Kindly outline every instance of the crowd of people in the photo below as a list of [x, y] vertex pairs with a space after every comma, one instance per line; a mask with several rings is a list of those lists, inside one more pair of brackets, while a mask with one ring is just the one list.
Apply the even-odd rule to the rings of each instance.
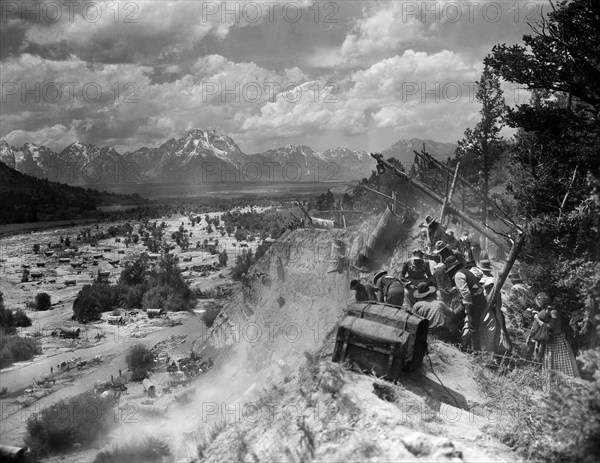
[[[412, 250], [412, 256], [403, 264], [399, 274], [393, 275], [386, 271], [375, 272], [372, 282], [351, 281], [350, 287], [355, 293], [356, 300], [360, 302], [374, 301], [404, 307], [429, 320], [429, 333], [444, 341], [458, 343], [465, 349], [481, 350], [481, 332], [488, 299], [495, 282], [494, 267], [487, 255], [480, 249], [478, 243], [472, 243], [466, 230], [457, 241], [447, 234], [436, 220], [427, 215], [421, 244], [426, 250], [417, 247]], [[573, 353], [565, 338], [558, 310], [554, 308], [547, 293], [540, 293], [534, 299], [534, 307], [525, 310], [531, 322], [531, 328], [526, 340], [524, 359], [541, 363], [546, 371], [558, 371], [568, 376], [579, 377]], [[518, 271], [509, 273], [511, 288], [504, 296], [509, 300], [527, 300], [531, 290], [523, 281]], [[502, 296], [499, 292], [496, 306], [499, 311], [502, 306]]]

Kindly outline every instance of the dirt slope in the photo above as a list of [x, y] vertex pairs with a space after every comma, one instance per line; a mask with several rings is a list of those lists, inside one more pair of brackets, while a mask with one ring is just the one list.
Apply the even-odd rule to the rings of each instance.
[[[480, 429], [500, 417], [486, 408], [487, 398], [479, 392], [469, 358], [454, 347], [433, 340], [430, 348], [434, 374], [428, 361], [423, 369], [397, 385], [349, 371], [329, 361], [335, 337], [335, 325], [353, 296], [349, 289], [349, 280], [360, 275], [350, 270], [335, 272], [334, 252], [340, 240], [344, 241], [348, 259], [352, 261], [363, 242], [363, 233], [344, 230], [297, 230], [284, 236], [250, 271], [249, 288], [235, 295], [211, 330], [195, 343], [195, 350], [205, 355], [211, 351], [222, 365], [236, 365], [225, 376], [215, 370], [211, 387], [201, 389], [197, 396], [203, 407], [208, 403], [220, 403], [220, 410], [202, 417], [204, 422], [193, 435], [188, 457], [200, 446], [199, 457], [208, 461], [340, 461], [344, 460], [403, 461], [504, 461], [516, 459], [503, 445], [484, 436]], [[396, 254], [406, 254], [413, 245], [405, 242]]]

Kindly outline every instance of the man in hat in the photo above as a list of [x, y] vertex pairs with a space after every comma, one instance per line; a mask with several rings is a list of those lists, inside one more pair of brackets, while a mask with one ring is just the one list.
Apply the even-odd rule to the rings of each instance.
[[468, 231], [464, 231], [459, 239], [458, 248], [461, 253], [465, 263], [466, 268], [472, 267], [476, 265], [476, 254], [478, 258], [480, 252], [476, 252], [470, 238]]
[[461, 254], [457, 251], [450, 248], [448, 244], [441, 240], [436, 243], [433, 253], [439, 261], [440, 263], [434, 267], [433, 276], [433, 282], [438, 290], [438, 298], [454, 310], [458, 301], [455, 297], [456, 291], [450, 279], [446, 273], [444, 262], [448, 257], [453, 256], [459, 261], [463, 260]]
[[425, 282], [419, 284], [413, 294], [414, 297], [417, 301], [413, 307], [414, 312], [423, 317], [429, 319], [429, 333], [433, 334], [445, 341], [451, 341], [458, 330], [458, 326], [455, 320], [457, 315], [445, 304], [436, 298], [436, 288]]
[[377, 297], [374, 289], [371, 285], [367, 284], [363, 284], [355, 279], [350, 282], [350, 289], [355, 291], [355, 297], [357, 302], [373, 301], [377, 301]]
[[493, 275], [493, 268], [490, 261], [486, 259], [479, 261], [478, 269], [482, 272], [482, 276], [480, 279], [480, 281], [484, 287], [486, 297], [488, 293], [487, 288], [495, 283], [495, 279]]
[[412, 257], [402, 265], [401, 278], [407, 278], [415, 288], [418, 283], [432, 280], [432, 274], [429, 266], [429, 262], [424, 259], [424, 252], [416, 247], [412, 252]]
[[459, 296], [466, 315], [466, 322], [464, 326], [462, 335], [463, 347], [470, 347], [474, 350], [480, 350], [480, 335], [479, 330], [481, 318], [486, 306], [486, 301], [483, 288], [476, 276], [462, 265], [455, 257], [451, 256], [445, 260], [446, 272], [449, 277], [453, 280], [458, 291]]
[[442, 262], [435, 265], [432, 279], [433, 283], [436, 287], [438, 292], [438, 298], [447, 305], [449, 306], [452, 304], [453, 294], [453, 288], [452, 283], [445, 271], [445, 266]]
[[408, 280], [407, 290], [408, 288], [407, 296], [411, 305], [415, 303], [413, 293], [419, 283], [424, 282], [431, 282], [433, 278], [429, 265], [429, 261], [424, 259], [424, 252], [416, 247], [412, 252], [412, 257], [404, 263], [401, 272], [401, 278]]
[[375, 275], [373, 282], [378, 295], [379, 302], [384, 302], [393, 305], [402, 306], [404, 301], [404, 287], [400, 280], [388, 274], [388, 271], [381, 271]]
[[436, 244], [433, 253], [432, 253], [435, 257], [440, 263], [444, 263], [447, 258], [451, 256], [456, 257], [460, 261], [464, 263], [464, 261], [460, 252], [456, 250], [450, 248], [448, 244], [441, 240], [436, 242]]

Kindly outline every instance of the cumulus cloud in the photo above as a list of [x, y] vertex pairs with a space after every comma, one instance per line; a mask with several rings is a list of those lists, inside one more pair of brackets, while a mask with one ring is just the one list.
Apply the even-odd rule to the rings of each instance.
[[[227, 36], [231, 27], [244, 24], [236, 21], [236, 17], [208, 14], [203, 2], [182, 1], [120, 2], [67, 2], [43, 1], [29, 4], [29, 13], [22, 17], [22, 9], [3, 8], [3, 22], [19, 33], [20, 44], [15, 44], [14, 40], [2, 46], [4, 56], [20, 52], [35, 54], [51, 59], [64, 59], [71, 55], [87, 61], [110, 63], [159, 63], [171, 61], [186, 50], [190, 50], [206, 37], [211, 35], [223, 40]], [[225, 8], [240, 2], [219, 2]]]
[[[123, 2], [119, 2], [119, 21], [115, 21], [113, 4], [102, 3], [102, 21], [83, 21], [80, 10], [75, 10], [75, 20], [69, 21], [67, 15], [55, 23], [8, 18], [2, 29], [1, 62], [3, 85], [0, 135], [14, 140], [34, 141], [55, 147], [76, 140], [115, 147], [121, 151], [157, 145], [194, 127], [219, 129], [260, 149], [290, 137], [308, 144], [316, 137], [336, 133], [351, 137], [394, 131], [410, 136], [450, 139], [459, 137], [477, 115], [473, 84], [481, 73], [480, 59], [441, 40], [436, 36], [460, 25], [442, 23], [441, 29], [421, 21], [417, 14], [408, 15], [401, 2], [365, 2], [363, 11], [354, 3], [339, 13], [339, 23], [313, 25], [314, 2], [302, 2], [306, 23], [268, 22], [266, 2], [258, 2], [263, 8], [262, 23], [253, 24], [234, 14], [222, 15], [225, 8], [238, 9], [249, 2], [218, 3], [219, 10], [209, 15], [200, 2], [135, 2], [138, 9], [125, 11]], [[271, 35], [281, 41], [281, 51], [260, 45]], [[284, 55], [289, 41], [301, 54], [296, 60]], [[126, 14], [133, 14], [138, 23], [125, 22]]]
[[32, 143], [46, 146], [54, 150], [61, 150], [66, 146], [76, 141], [77, 136], [73, 128], [68, 128], [61, 124], [42, 128], [36, 131], [15, 130], [9, 133], [5, 138], [8, 143], [14, 146], [21, 146], [26, 143]]
[[372, 10], [365, 10], [363, 16], [355, 21], [352, 30], [346, 37], [341, 47], [341, 54], [345, 59], [361, 61], [384, 55], [393, 55], [400, 52], [405, 48], [425, 39], [425, 27], [416, 17], [407, 15], [404, 9], [404, 2], [387, 2], [385, 3], [375, 3]]
[[263, 105], [259, 113], [246, 119], [241, 130], [259, 130], [267, 136], [278, 137], [297, 135], [300, 130], [308, 135], [312, 131], [343, 130], [350, 134], [359, 134], [374, 128], [414, 126], [414, 120], [422, 121], [430, 127], [443, 120], [446, 126], [449, 122], [455, 125], [468, 119], [479, 110], [474, 102], [474, 83], [479, 73], [478, 67], [464, 62], [458, 54], [447, 50], [430, 55], [426, 53], [408, 50], [402, 54], [382, 60], [365, 69], [354, 72], [342, 83], [326, 88], [324, 82], [307, 82], [290, 93], [278, 95], [276, 101]]

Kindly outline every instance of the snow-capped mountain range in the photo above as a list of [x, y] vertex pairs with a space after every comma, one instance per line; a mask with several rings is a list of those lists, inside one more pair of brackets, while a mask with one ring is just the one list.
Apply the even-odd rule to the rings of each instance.
[[[288, 145], [256, 154], [245, 154], [231, 137], [215, 130], [194, 129], [181, 138], [168, 140], [157, 148], [141, 148], [135, 151], [121, 154], [113, 148], [75, 142], [58, 153], [44, 146], [28, 143], [20, 147], [11, 146], [4, 140], [0, 140], [0, 161], [21, 172], [54, 181], [91, 187], [123, 182], [134, 183], [161, 182], [196, 183], [288, 181], [317, 181], [321, 182], [358, 179], [368, 176], [375, 166], [374, 161], [367, 152], [348, 148], [334, 148], [319, 152], [307, 146], [296, 146]], [[439, 143], [428, 140], [412, 139], [399, 141], [383, 152], [385, 157], [395, 157], [404, 162], [411, 162], [414, 158], [413, 150], [420, 150], [424, 142], [428, 152], [436, 156], [451, 155], [457, 145], [449, 143]]]

